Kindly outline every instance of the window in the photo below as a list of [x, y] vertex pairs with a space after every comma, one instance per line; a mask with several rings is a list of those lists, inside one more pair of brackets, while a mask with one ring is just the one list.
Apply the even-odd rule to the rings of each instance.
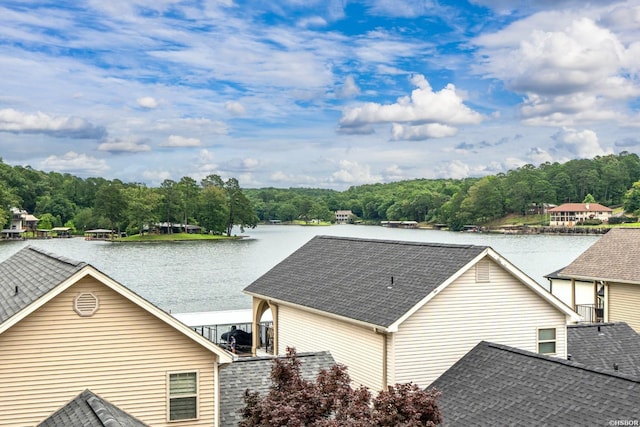
[[198, 377], [197, 372], [182, 372], [178, 373], [169, 373], [169, 421], [196, 419], [198, 416]]
[[538, 353], [543, 354], [556, 354], [556, 328], [546, 328], [544, 329], [538, 329]]

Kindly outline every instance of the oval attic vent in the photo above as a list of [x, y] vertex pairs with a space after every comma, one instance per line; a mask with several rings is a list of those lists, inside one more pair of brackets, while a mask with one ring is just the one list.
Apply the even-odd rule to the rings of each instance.
[[99, 303], [98, 299], [92, 292], [80, 293], [82, 294], [77, 295], [74, 301], [74, 310], [79, 316], [86, 317], [91, 316], [97, 311], [99, 307]]

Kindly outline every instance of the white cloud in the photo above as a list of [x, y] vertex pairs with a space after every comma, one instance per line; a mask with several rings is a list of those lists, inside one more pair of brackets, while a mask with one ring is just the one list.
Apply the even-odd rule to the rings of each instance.
[[103, 151], [114, 153], [128, 153], [143, 152], [150, 151], [151, 147], [147, 144], [141, 141], [130, 139], [112, 139], [107, 141], [103, 142], [98, 146], [98, 150]]
[[109, 170], [110, 168], [103, 159], [99, 159], [71, 151], [61, 156], [51, 155], [41, 162], [41, 167], [45, 170], [61, 171], [80, 174], [82, 175], [91, 174], [102, 174]]
[[532, 147], [527, 153], [527, 157], [533, 165], [538, 165], [547, 162], [552, 162], [553, 158], [548, 152], [543, 149], [539, 147]]
[[221, 168], [231, 172], [238, 172], [254, 170], [260, 166], [260, 161], [254, 158], [245, 158], [241, 159], [233, 159], [222, 164]]
[[141, 107], [148, 109], [154, 109], [158, 107], [158, 103], [156, 99], [152, 97], [148, 96], [144, 97], [142, 97], [137, 99], [137, 104]]
[[406, 134], [414, 138], [418, 135], [422, 137], [431, 137], [450, 136], [454, 130], [453, 125], [476, 124], [482, 122], [482, 116], [465, 105], [453, 85], [449, 84], [439, 92], [434, 92], [426, 79], [421, 75], [417, 75], [412, 78], [412, 83], [419, 88], [412, 91], [412, 95], [399, 98], [396, 103], [384, 105], [371, 102], [361, 106], [348, 108], [344, 111], [339, 123], [341, 129], [350, 128], [360, 128], [369, 124], [388, 123], [404, 123], [414, 126], [434, 124], [438, 125], [412, 131], [401, 130], [393, 134], [399, 138]]
[[324, 27], [327, 25], [327, 21], [323, 18], [319, 16], [311, 16], [313, 17], [308, 17], [297, 21], [296, 25], [299, 27], [305, 28], [312, 27]]
[[176, 135], [170, 135], [165, 142], [160, 144], [161, 147], [197, 147], [202, 145], [200, 139], [196, 138], [189, 138]]
[[599, 155], [605, 155], [611, 153], [601, 148], [597, 135], [594, 131], [587, 129], [579, 131], [575, 129], [568, 128], [564, 128], [555, 134], [554, 133], [553, 138], [557, 143], [557, 147], [568, 151], [572, 154], [581, 158], [592, 158]]
[[142, 176], [147, 180], [151, 182], [156, 186], [165, 180], [174, 178], [170, 172], [165, 170], [161, 171], [148, 170], [143, 172]]
[[612, 120], [625, 120], [624, 103], [616, 103], [640, 96], [640, 86], [629, 72], [638, 61], [631, 47], [627, 48], [613, 31], [598, 25], [594, 19], [571, 13], [565, 10], [540, 13], [516, 22], [497, 33], [478, 37], [475, 41], [479, 46], [477, 73], [502, 80], [506, 87], [525, 96], [521, 111], [525, 125], [567, 126], [582, 122]]
[[356, 83], [354, 78], [352, 75], [348, 75], [345, 79], [342, 85], [338, 90], [337, 93], [339, 97], [346, 98], [352, 97], [360, 93], [360, 89]]
[[362, 165], [355, 161], [341, 160], [339, 164], [340, 169], [332, 173], [329, 180], [331, 182], [354, 185], [379, 182], [382, 180], [382, 176], [373, 174], [371, 172], [370, 166], [366, 165]]
[[469, 165], [459, 160], [454, 160], [436, 168], [436, 175], [439, 177], [445, 177], [455, 179], [460, 179], [469, 177], [471, 169]]
[[401, 124], [393, 123], [391, 132], [393, 140], [424, 140], [432, 138], [440, 138], [449, 136], [453, 136], [457, 134], [457, 129], [454, 127], [437, 123], [432, 123], [423, 125], [413, 126], [399, 125]]
[[242, 103], [241, 103], [237, 101], [229, 101], [225, 103], [225, 109], [231, 114], [236, 116], [240, 116], [245, 114], [245, 108]]
[[98, 139], [104, 137], [106, 133], [105, 129], [101, 127], [97, 127], [85, 120], [77, 117], [63, 116], [53, 116], [40, 112], [33, 114], [24, 113], [11, 108], [0, 110], [0, 131], [16, 133], [43, 134], [49, 135], [55, 137], [63, 137], [83, 139]]

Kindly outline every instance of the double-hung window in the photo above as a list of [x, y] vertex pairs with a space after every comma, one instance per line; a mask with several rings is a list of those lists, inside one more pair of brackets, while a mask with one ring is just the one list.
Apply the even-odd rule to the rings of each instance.
[[169, 421], [188, 420], [198, 418], [198, 376], [197, 372], [178, 372], [176, 373], [169, 373], [168, 378], [169, 410]]
[[556, 354], [556, 328], [540, 328], [537, 332], [537, 341], [538, 353], [543, 354]]

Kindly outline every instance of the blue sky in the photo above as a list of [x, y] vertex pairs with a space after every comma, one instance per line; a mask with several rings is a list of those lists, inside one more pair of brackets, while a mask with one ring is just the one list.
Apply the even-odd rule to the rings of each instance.
[[354, 185], [419, 178], [465, 178], [499, 173], [525, 165], [639, 151], [640, 67], [640, 1], [492, 0], [448, 1], [375, 0], [193, 1], [154, 0], [66, 1], [4, 0], [0, 6], [0, 156], [5, 163], [87, 177], [96, 176], [157, 186], [165, 179], [202, 178], [211, 174], [238, 178], [242, 187], [315, 187], [342, 190]]

